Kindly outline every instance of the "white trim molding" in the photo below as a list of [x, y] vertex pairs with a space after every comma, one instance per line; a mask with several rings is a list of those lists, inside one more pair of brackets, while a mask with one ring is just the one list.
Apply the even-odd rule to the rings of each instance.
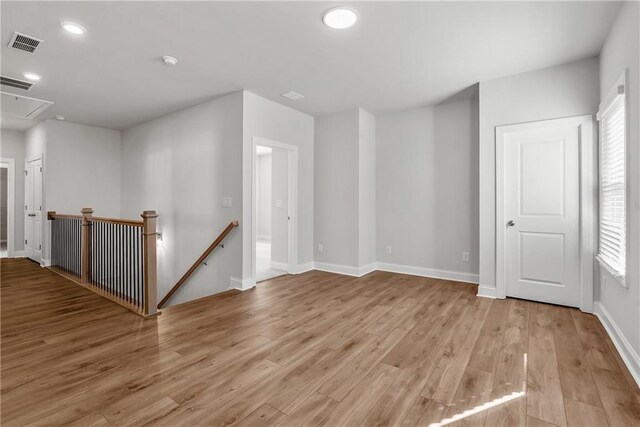
[[496, 287], [493, 286], [479, 285], [478, 288], [477, 296], [480, 297], [485, 298], [496, 299], [497, 297]]
[[428, 268], [388, 263], [378, 263], [376, 270], [425, 277], [476, 284], [479, 282], [479, 276], [476, 274]]
[[375, 270], [376, 264], [374, 263], [362, 267], [358, 267], [335, 264], [319, 262], [314, 262], [314, 269], [317, 270], [339, 274], [346, 275], [354, 277], [361, 277]]
[[43, 259], [45, 258], [41, 259], [41, 264], [40, 262], [41, 267], [50, 267], [52, 264], [50, 259]]
[[256, 286], [256, 282], [252, 279], [251, 278], [242, 280], [234, 277], [230, 277], [230, 289], [235, 289], [240, 291], [244, 291], [249, 290], [255, 287]]
[[420, 267], [396, 264], [375, 262], [364, 266], [358, 267], [327, 263], [315, 262], [313, 264], [315, 270], [328, 272], [356, 277], [361, 277], [375, 271], [381, 271], [425, 277], [462, 282], [476, 284], [478, 283], [478, 275], [469, 273], [449, 271]]
[[305, 263], [301, 264], [298, 264], [296, 270], [293, 274], [299, 274], [314, 270], [314, 262], [312, 261], [310, 262]]
[[594, 313], [599, 319], [615, 346], [623, 361], [629, 370], [636, 383], [640, 386], [640, 357], [635, 351], [622, 332], [606, 308], [601, 302], [598, 301], [594, 303]]

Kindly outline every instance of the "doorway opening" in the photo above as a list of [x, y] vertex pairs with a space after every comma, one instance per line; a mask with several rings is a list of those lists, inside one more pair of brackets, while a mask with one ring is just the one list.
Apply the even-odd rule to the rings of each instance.
[[262, 145], [256, 145], [256, 180], [255, 184], [256, 192], [256, 283], [283, 275], [288, 273], [288, 230], [287, 151]]
[[297, 262], [297, 234], [296, 230], [297, 206], [297, 172], [298, 150], [295, 146], [254, 136], [252, 155], [253, 159], [252, 164], [253, 183], [252, 188], [252, 280], [254, 284], [263, 281], [286, 274], [295, 273]]
[[0, 257], [3, 258], [15, 256], [15, 231], [14, 227], [15, 199], [15, 164], [14, 159], [6, 158], [0, 158], [0, 199]]
[[6, 258], [8, 255], [8, 168], [3, 166], [0, 169], [0, 258]]

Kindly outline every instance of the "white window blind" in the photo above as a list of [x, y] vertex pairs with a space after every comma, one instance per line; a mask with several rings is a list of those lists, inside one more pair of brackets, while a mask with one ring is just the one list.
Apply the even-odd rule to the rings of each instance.
[[625, 271], [626, 247], [625, 188], [625, 141], [626, 123], [624, 85], [619, 85], [598, 114], [600, 125], [600, 202], [599, 247], [598, 260], [617, 278], [624, 279]]

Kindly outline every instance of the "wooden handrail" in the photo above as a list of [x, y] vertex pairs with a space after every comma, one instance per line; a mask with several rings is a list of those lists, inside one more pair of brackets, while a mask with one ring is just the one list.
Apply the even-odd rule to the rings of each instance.
[[88, 221], [95, 222], [105, 222], [110, 223], [127, 225], [136, 226], [142, 227], [144, 225], [144, 221], [140, 220], [136, 220], [122, 219], [102, 217], [97, 217], [91, 216]]
[[53, 220], [57, 218], [66, 219], [82, 219], [83, 216], [81, 215], [62, 214], [58, 214], [54, 211], [49, 211], [47, 214], [47, 219], [49, 220]]
[[218, 237], [204, 252], [198, 259], [180, 279], [161, 301], [158, 305], [158, 309], [162, 308], [170, 299], [174, 294], [188, 279], [198, 267], [224, 239], [233, 229], [239, 225], [239, 221], [233, 221], [228, 225]]

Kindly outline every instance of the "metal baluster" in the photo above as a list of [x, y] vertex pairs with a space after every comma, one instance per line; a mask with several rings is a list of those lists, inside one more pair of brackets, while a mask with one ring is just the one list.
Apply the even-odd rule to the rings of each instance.
[[119, 297], [123, 298], [122, 278], [121, 255], [122, 246], [121, 237], [121, 227], [120, 223], [115, 225], [116, 231], [116, 240], [117, 262], [117, 267], [116, 265], [118, 287]]

